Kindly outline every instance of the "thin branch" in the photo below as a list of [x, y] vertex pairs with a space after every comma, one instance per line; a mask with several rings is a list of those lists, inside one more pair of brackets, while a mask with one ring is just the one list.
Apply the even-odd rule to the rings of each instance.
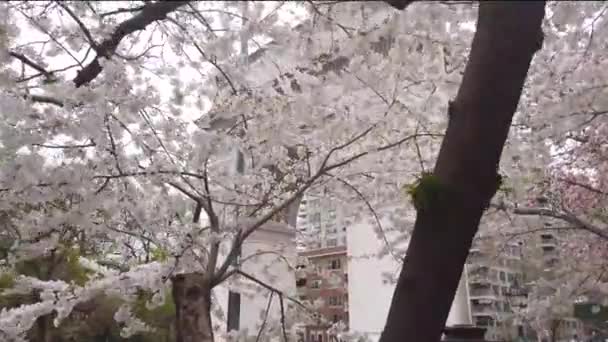
[[582, 183], [565, 178], [557, 178], [557, 180], [564, 182], [570, 185], [580, 187], [591, 192], [601, 195], [608, 196], [608, 192], [603, 191], [592, 186], [587, 184]]
[[35, 95], [23, 94], [23, 98], [30, 100], [34, 102], [41, 103], [51, 104], [55, 105], [59, 107], [64, 107], [64, 102], [58, 99], [49, 96]]
[[202, 15], [199, 10], [195, 8], [192, 4], [189, 3], [188, 6], [192, 11], [194, 15], [195, 18], [204, 25], [210, 34], [212, 34], [215, 38], [216, 36], [214, 32], [214, 31], [208, 22]]
[[9, 51], [9, 55], [19, 60], [26, 65], [38, 71], [48, 79], [52, 79], [53, 77], [52, 73], [48, 71], [47, 70], [24, 55], [13, 51]]
[[39, 143], [32, 144], [32, 146], [45, 148], [54, 149], [74, 149], [83, 148], [94, 147], [97, 145], [91, 140], [89, 143], [73, 145], [59, 145], [41, 144], [37, 144]]
[[270, 291], [274, 292], [280, 296], [284, 297], [307, 311], [312, 311], [299, 301], [289, 296], [287, 296], [280, 290], [264, 282], [245, 272], [241, 270], [234, 270], [233, 274], [237, 274], [242, 276], [247, 279], [254, 282]]
[[222, 69], [214, 58], [209, 58], [209, 57], [200, 46], [185, 27], [175, 20], [167, 16], [167, 20], [175, 25], [182, 31], [186, 34], [195, 48], [201, 55], [205, 59], [217, 69], [228, 83], [232, 91], [232, 94], [235, 95], [237, 94], [237, 90], [232, 81], [225, 71]]
[[574, 215], [570, 213], [564, 212], [558, 212], [551, 209], [545, 208], [514, 208], [513, 211], [514, 214], [525, 216], [542, 216], [554, 218], [559, 219], [563, 221], [571, 224], [578, 228], [592, 233], [604, 239], [608, 240], [608, 229], [603, 229], [581, 219]]
[[268, 318], [270, 309], [272, 304], [273, 297], [275, 293], [274, 291], [271, 291], [268, 301], [267, 307], [266, 308], [264, 317], [256, 338], [256, 342], [259, 342], [264, 329], [267, 323]]
[[281, 317], [280, 319], [283, 336], [284, 340], [282, 341], [286, 342], [288, 341], [288, 340], [285, 323], [285, 311], [284, 306], [283, 293], [279, 293], [280, 305], [280, 309]]
[[408, 139], [412, 139], [419, 135], [412, 135], [397, 142], [382, 146], [373, 150], [370, 150], [359, 153], [328, 166], [327, 164], [332, 154], [351, 145], [372, 131], [375, 125], [350, 139], [346, 142], [331, 149], [321, 164], [321, 166], [315, 174], [303, 183], [301, 187], [288, 198], [261, 217], [253, 224], [249, 227], [238, 232], [233, 240], [231, 248], [224, 262], [214, 276], [213, 284], [218, 285], [218, 280], [223, 278], [242, 243], [255, 231], [260, 227], [273, 218], [276, 214], [285, 209], [290, 205], [319, 179], [330, 171], [348, 164], [358, 159], [371, 153], [385, 150], [391, 147], [395, 147], [404, 142]]
[[97, 44], [94, 39], [90, 32], [90, 31], [72, 10], [66, 4], [61, 1], [55, 1], [55, 3], [67, 12], [70, 17], [75, 21], [89, 42], [89, 43], [94, 50], [97, 50]]
[[395, 254], [393, 248], [392, 248], [384, 231], [384, 229], [377, 213], [371, 204], [363, 194], [354, 186], [347, 181], [339, 177], [335, 177], [338, 181], [345, 185], [349, 188], [363, 201], [375, 220], [382, 237], [391, 255], [397, 263], [401, 263], [404, 261], [400, 257]]

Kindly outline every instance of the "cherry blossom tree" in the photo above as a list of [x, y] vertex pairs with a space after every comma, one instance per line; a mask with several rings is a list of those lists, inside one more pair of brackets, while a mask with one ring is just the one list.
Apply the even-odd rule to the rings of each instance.
[[[546, 10], [544, 47], [527, 66], [538, 47], [541, 4], [527, 4], [525, 17], [515, 11], [520, 4], [481, 5], [476, 35], [466, 26], [475, 20], [476, 8], [468, 2], [417, 3], [389, 1], [397, 10], [384, 3], [319, 2], [294, 4], [269, 3], [145, 2], [24, 2], [4, 3], [0, 16], [0, 141], [2, 210], [10, 213], [10, 263], [47, 255], [81, 239], [95, 244], [99, 252], [86, 263], [95, 271], [84, 285], [32, 277], [15, 278], [17, 287], [41, 292], [39, 303], [0, 312], [0, 331], [6, 339], [20, 339], [39, 317], [53, 314], [58, 325], [78, 305], [98, 295], [109, 292], [133, 302], [133, 287], [153, 293], [151, 306], [163, 304], [169, 288], [176, 305], [177, 341], [213, 341], [213, 320], [222, 318], [211, 291], [220, 284], [253, 282], [288, 302], [287, 295], [234, 266], [240, 248], [259, 228], [270, 224], [293, 225], [303, 192], [326, 195], [342, 205], [342, 215], [352, 221], [369, 219], [381, 238], [386, 218], [400, 229], [405, 240], [413, 224], [413, 207], [402, 189], [433, 170], [440, 181], [469, 186], [466, 199], [455, 200], [469, 216], [457, 215], [459, 205], [449, 210], [451, 221], [435, 222], [421, 211], [404, 271], [426, 285], [407, 287], [408, 279], [401, 279], [384, 337], [386, 341], [408, 336], [417, 341], [436, 341], [444, 324], [466, 254], [484, 207], [497, 190], [496, 169], [510, 125], [511, 132], [500, 169], [504, 184], [516, 190], [493, 206], [510, 214], [553, 216], [596, 236], [606, 215], [591, 209], [605, 202], [601, 167], [602, 137], [602, 44], [592, 38], [603, 31], [602, 3], [551, 3]], [[126, 304], [115, 315], [129, 334], [146, 327]], [[589, 237], [567, 250], [589, 249], [576, 262], [596, 257], [600, 250]], [[498, 39], [488, 42], [497, 31], [516, 34], [521, 51]], [[513, 16], [511, 23], [487, 19], [502, 11]], [[285, 340], [291, 318], [274, 329]], [[562, 160], [550, 154], [550, 145], [568, 151]], [[432, 258], [442, 245], [454, 247], [452, 253]], [[427, 260], [438, 260], [432, 272], [421, 274], [415, 270], [428, 270]], [[422, 228], [455, 227], [445, 234]], [[545, 175], [542, 164], [559, 160]], [[424, 288], [433, 295], [432, 300], [417, 292]], [[521, 205], [530, 197], [544, 201]], [[465, 120], [477, 128], [463, 129]], [[527, 73], [528, 86], [521, 91]]]
[[[176, 305], [177, 341], [213, 341], [213, 316], [220, 317], [211, 290], [220, 284], [246, 279], [289, 299], [233, 265], [241, 246], [257, 229], [272, 222], [293, 225], [298, 202], [304, 191], [329, 192], [343, 202], [358, 201], [347, 210], [356, 213], [360, 208], [404, 206], [401, 185], [410, 183], [427, 161], [426, 152], [435, 150], [446, 120], [441, 111], [454, 90], [458, 72], [445, 67], [462, 59], [466, 45], [454, 46], [450, 56], [441, 51], [446, 42], [437, 42], [429, 33], [409, 21], [385, 5], [369, 4], [370, 12], [359, 4], [340, 4], [339, 11], [308, 4], [308, 16], [296, 27], [278, 21], [281, 4], [254, 4], [245, 18], [237, 4], [185, 3], [14, 2], [3, 4], [2, 45], [1, 137], [3, 210], [14, 211], [25, 206], [36, 208], [11, 216], [10, 264], [59, 251], [78, 239], [94, 242], [100, 251], [95, 259], [118, 255], [117, 267], [109, 270], [107, 260], [85, 260], [94, 273], [83, 286], [59, 280], [22, 276], [15, 279], [15, 289], [40, 292], [38, 303], [1, 311], [0, 326], [4, 338], [19, 340], [40, 317], [52, 316], [57, 326], [78, 305], [106, 292], [132, 302], [135, 289], [152, 292], [151, 307], [165, 303], [169, 286]], [[116, 312], [115, 319], [125, 326], [126, 336], [146, 327], [127, 304]], [[419, 10], [430, 15], [453, 9], [428, 6]], [[286, 339], [288, 327], [282, 318], [279, 334]], [[412, 113], [404, 126], [402, 115]], [[407, 68], [422, 62], [423, 68]], [[65, 203], [60, 210], [52, 203]]]

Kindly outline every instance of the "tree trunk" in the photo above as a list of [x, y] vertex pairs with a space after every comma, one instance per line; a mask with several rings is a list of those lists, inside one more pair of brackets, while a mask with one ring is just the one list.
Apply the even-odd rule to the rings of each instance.
[[52, 342], [51, 322], [52, 318], [52, 314], [49, 314], [38, 317], [36, 320], [36, 337], [38, 342]]
[[197, 273], [176, 275], [172, 280], [172, 294], [176, 309], [176, 321], [175, 326], [176, 338], [176, 342], [213, 342], [214, 338], [213, 334], [211, 314], [211, 288], [209, 280], [203, 274]]
[[500, 157], [533, 55], [542, 45], [543, 36], [541, 26], [544, 15], [544, 1], [516, 2], [484, 2], [480, 1], [477, 28], [462, 83], [455, 101], [450, 104], [448, 114], [450, 119], [434, 170], [434, 178], [440, 185], [439, 199], [418, 210], [416, 222], [402, 270], [395, 290], [381, 342], [436, 342], [440, 339], [469, 249], [483, 213], [500, 184], [497, 172]]
[[550, 337], [550, 341], [553, 342], [557, 342], [558, 340], [558, 334], [561, 321], [562, 320], [557, 319], [556, 320], [552, 320], [551, 324]]

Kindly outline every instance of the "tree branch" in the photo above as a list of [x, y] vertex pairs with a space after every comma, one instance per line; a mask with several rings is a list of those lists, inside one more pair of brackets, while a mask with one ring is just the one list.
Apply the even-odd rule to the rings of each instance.
[[97, 50], [97, 44], [91, 34], [89, 30], [84, 24], [68, 6], [61, 1], [55, 1], [57, 4], [59, 6], [66, 11], [71, 18], [75, 21], [89, 42], [89, 43], [94, 50]]
[[596, 226], [591, 223], [587, 222], [582, 219], [571, 213], [562, 212], [558, 212], [551, 209], [545, 208], [515, 208], [512, 213], [523, 216], [542, 216], [554, 218], [559, 219], [563, 221], [571, 224], [575, 227], [592, 233], [604, 239], [608, 240], [608, 229], [604, 229]]
[[52, 73], [51, 73], [41, 66], [30, 59], [24, 55], [13, 51], [9, 51], [9, 55], [19, 60], [23, 63], [38, 71], [48, 79], [52, 79], [53, 77]]
[[111, 58], [121, 41], [128, 35], [136, 31], [143, 30], [150, 24], [156, 21], [165, 19], [169, 13], [174, 11], [181, 6], [187, 4], [189, 1], [160, 1], [158, 2], [149, 2], [144, 5], [140, 13], [119, 24], [110, 37], [101, 42], [97, 47], [97, 55], [92, 62], [79, 71], [73, 81], [77, 88], [89, 83], [97, 77], [103, 69], [99, 61], [100, 58]]

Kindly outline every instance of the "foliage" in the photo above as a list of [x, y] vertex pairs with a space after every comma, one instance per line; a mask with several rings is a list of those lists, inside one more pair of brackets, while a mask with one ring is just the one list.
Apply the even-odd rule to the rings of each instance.
[[412, 202], [417, 211], [424, 211], [435, 205], [439, 205], [442, 201], [445, 202], [445, 193], [450, 190], [432, 173], [428, 172], [424, 172], [413, 185], [407, 186], [407, 192], [411, 197]]

